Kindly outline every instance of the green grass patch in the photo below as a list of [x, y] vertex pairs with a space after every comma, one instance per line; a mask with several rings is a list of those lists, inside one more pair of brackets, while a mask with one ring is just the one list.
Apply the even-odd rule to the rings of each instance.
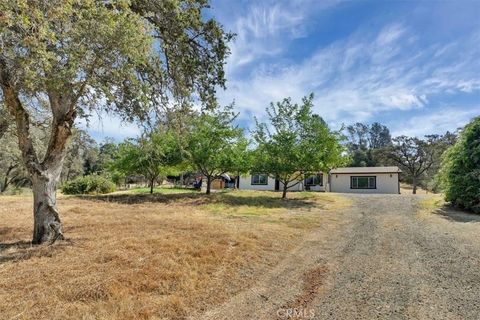
[[[197, 193], [199, 192], [193, 189], [182, 188], [168, 187], [158, 187], [154, 188], [153, 193], [158, 194], [173, 194], [192, 193]], [[149, 194], [150, 192], [150, 188], [148, 187], [144, 187], [142, 188], [136, 188], [127, 190], [126, 192], [134, 194]]]
[[422, 209], [437, 209], [442, 207], [445, 205], [445, 201], [443, 197], [443, 195], [434, 195], [420, 201], [419, 202], [419, 207]]

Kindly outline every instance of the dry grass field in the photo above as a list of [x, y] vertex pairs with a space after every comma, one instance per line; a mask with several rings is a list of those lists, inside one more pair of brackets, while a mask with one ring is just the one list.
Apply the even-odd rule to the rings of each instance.
[[103, 196], [73, 197], [60, 197], [59, 206], [67, 239], [52, 246], [31, 247], [29, 243], [32, 229], [32, 204], [29, 196], [0, 196], [0, 319], [183, 319], [218, 305], [236, 293], [252, 285], [260, 275], [280, 261], [284, 253], [299, 243], [308, 230], [320, 225], [328, 218], [321, 213], [349, 205], [349, 201], [333, 194], [307, 193], [290, 193], [288, 201], [281, 201], [279, 193], [236, 191], [209, 195], [189, 193], [144, 195], [140, 194], [118, 194]]

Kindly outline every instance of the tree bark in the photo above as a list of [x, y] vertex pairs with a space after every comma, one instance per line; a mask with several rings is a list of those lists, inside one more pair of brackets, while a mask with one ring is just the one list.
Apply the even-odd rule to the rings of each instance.
[[282, 199], [286, 199], [288, 187], [288, 185], [286, 182], [283, 187], [282, 198]]
[[63, 240], [64, 238], [62, 230], [62, 226], [56, 204], [56, 192], [57, 180], [59, 177], [59, 171], [61, 171], [61, 165], [60, 170], [57, 168], [48, 170], [32, 176], [32, 187], [34, 199], [34, 227], [32, 244], [39, 244], [47, 242], [53, 243], [57, 240]]
[[415, 176], [414, 175], [412, 183], [413, 187], [413, 189], [412, 193], [415, 194], [416, 194], [417, 190], [417, 180]]
[[211, 176], [207, 176], [207, 184], [206, 193], [208, 196], [211, 192]]
[[155, 179], [154, 178], [150, 180], [150, 194], [153, 194], [154, 188], [154, 183]]

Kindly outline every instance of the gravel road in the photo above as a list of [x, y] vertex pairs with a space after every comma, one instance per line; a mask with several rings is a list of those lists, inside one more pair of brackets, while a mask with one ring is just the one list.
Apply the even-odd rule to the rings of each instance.
[[454, 319], [480, 319], [480, 217], [461, 213], [450, 213], [421, 216], [417, 214], [417, 202], [422, 196], [398, 195], [344, 195], [354, 200], [354, 206], [340, 212], [318, 214], [334, 214], [339, 220], [309, 234], [301, 245], [286, 256], [285, 260], [274, 269], [268, 271], [255, 287], [239, 294], [220, 307], [205, 314], [203, 319]]

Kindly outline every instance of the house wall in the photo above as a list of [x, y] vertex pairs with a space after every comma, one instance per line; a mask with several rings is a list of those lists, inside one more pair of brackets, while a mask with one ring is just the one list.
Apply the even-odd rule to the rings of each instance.
[[240, 176], [239, 187], [239, 189], [242, 190], [275, 190], [275, 179], [268, 177], [268, 184], [266, 185], [252, 185], [251, 182], [251, 175]]
[[[268, 177], [268, 185], [251, 185], [251, 175], [240, 176], [239, 187], [240, 190], [266, 190], [275, 191], [275, 178]], [[328, 181], [328, 175], [323, 173], [323, 186], [311, 186], [310, 189], [312, 191], [325, 191], [325, 187]], [[305, 190], [303, 179], [301, 182], [294, 186], [288, 189], [288, 191], [301, 191]], [[284, 184], [280, 183], [279, 190], [283, 190], [283, 185]], [[290, 183], [294, 185], [294, 182]]]
[[[373, 173], [357, 174], [353, 173], [345, 174], [338, 174], [332, 173], [330, 179], [329, 192], [348, 193], [366, 193], [389, 194], [399, 194], [399, 180], [398, 173]], [[351, 189], [350, 180], [352, 176], [376, 176], [376, 189]]]

